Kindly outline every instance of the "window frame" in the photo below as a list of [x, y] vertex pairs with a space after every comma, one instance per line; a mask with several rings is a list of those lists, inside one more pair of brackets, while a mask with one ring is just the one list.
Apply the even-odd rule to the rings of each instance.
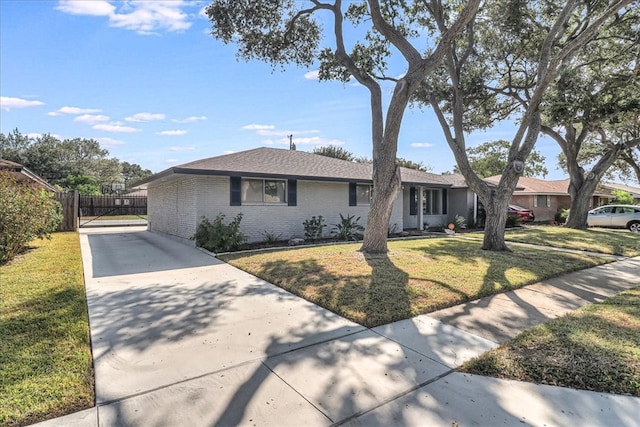
[[[372, 201], [373, 193], [373, 185], [369, 184], [356, 184], [355, 186], [356, 202], [356, 206], [370, 206]], [[360, 193], [359, 189], [367, 186], [368, 190], [368, 200], [366, 201], [360, 200]]]
[[444, 215], [443, 197], [443, 188], [423, 188], [423, 205], [422, 207], [423, 215]]
[[[288, 192], [289, 183], [287, 179], [269, 178], [242, 178], [240, 181], [240, 201], [241, 205], [287, 205], [289, 196]], [[266, 191], [267, 187], [266, 182], [283, 183], [283, 189], [282, 196], [283, 200], [277, 201], [271, 201], [267, 200], [267, 195]], [[244, 189], [245, 183], [252, 182], [261, 182], [261, 201], [253, 200], [247, 201]]]
[[[534, 207], [547, 207], [547, 208], [551, 207], [551, 202], [550, 195], [546, 195], [540, 194], [534, 196]], [[542, 201], [545, 203], [540, 203], [540, 201]], [[540, 199], [543, 198], [544, 196], [544, 199]]]

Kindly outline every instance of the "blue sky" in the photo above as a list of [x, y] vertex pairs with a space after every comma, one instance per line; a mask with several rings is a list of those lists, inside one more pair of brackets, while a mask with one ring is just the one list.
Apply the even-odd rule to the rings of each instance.
[[[158, 172], [171, 166], [202, 158], [264, 146], [287, 148], [290, 133], [299, 150], [310, 151], [317, 145], [339, 145], [359, 156], [371, 156], [369, 99], [367, 90], [359, 85], [317, 81], [315, 69], [287, 67], [281, 72], [264, 63], [237, 61], [233, 44], [226, 46], [209, 35], [210, 24], [201, 12], [207, 1], [52, 1], [1, 0], [0, 5], [0, 131], [6, 134], [17, 128], [24, 134], [36, 135], [47, 133], [63, 138], [94, 138], [115, 157]], [[452, 170], [455, 162], [432, 112], [409, 109], [406, 114], [400, 138], [398, 156], [431, 166], [436, 173]], [[536, 147], [547, 159], [550, 179], [562, 179], [565, 175], [556, 167], [557, 145], [548, 139], [540, 139]], [[496, 139], [512, 139], [513, 126], [503, 126], [469, 136], [469, 146]], [[393, 89], [385, 86], [388, 95]]]

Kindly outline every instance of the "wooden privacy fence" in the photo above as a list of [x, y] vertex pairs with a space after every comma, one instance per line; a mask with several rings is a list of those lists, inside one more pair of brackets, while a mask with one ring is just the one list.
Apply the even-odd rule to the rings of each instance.
[[134, 215], [141, 216], [147, 214], [147, 196], [113, 195], [89, 196], [91, 195], [79, 195], [79, 213], [81, 217], [102, 217], [128, 215]]
[[55, 198], [61, 205], [63, 218], [58, 228], [58, 231], [75, 231], [78, 227], [78, 215], [79, 197], [77, 191], [72, 193], [56, 193]]

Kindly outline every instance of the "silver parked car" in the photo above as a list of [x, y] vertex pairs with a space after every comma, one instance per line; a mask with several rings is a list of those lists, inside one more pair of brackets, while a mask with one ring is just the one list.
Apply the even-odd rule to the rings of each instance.
[[595, 226], [600, 227], [627, 228], [633, 232], [640, 232], [640, 206], [634, 205], [606, 205], [589, 211], [587, 219], [587, 225], [590, 227]]

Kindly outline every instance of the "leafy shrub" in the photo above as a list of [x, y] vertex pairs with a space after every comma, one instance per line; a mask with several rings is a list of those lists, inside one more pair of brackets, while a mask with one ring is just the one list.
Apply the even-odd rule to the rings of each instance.
[[282, 233], [278, 233], [271, 231], [266, 230], [263, 232], [261, 232], [261, 234], [264, 238], [266, 243], [272, 244], [282, 240]]
[[239, 226], [243, 215], [239, 212], [229, 224], [223, 224], [225, 214], [218, 214], [212, 223], [204, 216], [201, 222], [198, 226], [194, 238], [198, 246], [213, 252], [225, 252], [237, 249], [237, 247], [246, 241], [246, 237], [243, 233], [239, 231]]
[[466, 219], [462, 216], [460, 215], [456, 215], [454, 220], [455, 226], [455, 230], [467, 229]]
[[25, 249], [28, 243], [35, 238], [50, 238], [50, 234], [55, 231], [62, 220], [61, 205], [54, 199], [52, 194], [42, 189], [19, 184], [7, 174], [0, 173], [0, 264], [8, 262]]
[[632, 205], [634, 200], [633, 195], [630, 193], [626, 191], [618, 189], [614, 189], [612, 192], [615, 197], [615, 198], [611, 203], [617, 204], [621, 204]]
[[312, 216], [311, 219], [305, 220], [303, 221], [303, 225], [305, 232], [305, 240], [315, 240], [319, 239], [322, 235], [323, 229], [326, 225], [322, 216]]
[[555, 213], [554, 220], [559, 224], [564, 224], [566, 221], [569, 215], [570, 209], [562, 209]]
[[330, 233], [339, 239], [347, 241], [350, 240], [357, 240], [361, 239], [363, 235], [364, 227], [359, 224], [360, 217], [354, 218], [353, 214], [345, 217], [340, 213], [340, 223], [332, 225], [333, 227]]

